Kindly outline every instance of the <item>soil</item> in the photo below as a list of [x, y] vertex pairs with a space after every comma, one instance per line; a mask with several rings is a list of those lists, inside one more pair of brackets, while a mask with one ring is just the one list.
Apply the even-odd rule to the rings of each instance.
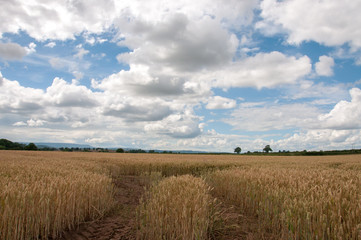
[[136, 239], [136, 208], [138, 205], [140, 199], [144, 192], [144, 179], [137, 176], [123, 176], [120, 178], [114, 180], [116, 188], [115, 198], [116, 200], [116, 206], [114, 211], [108, 216], [94, 221], [81, 224], [76, 230], [65, 232], [62, 237], [57, 240], [117, 240]]

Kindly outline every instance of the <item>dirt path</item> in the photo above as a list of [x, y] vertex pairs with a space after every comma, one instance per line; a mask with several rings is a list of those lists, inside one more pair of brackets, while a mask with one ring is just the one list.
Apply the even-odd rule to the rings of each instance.
[[123, 176], [119, 179], [115, 180], [116, 192], [115, 196], [117, 203], [116, 211], [110, 216], [105, 217], [105, 218], [88, 223], [81, 224], [78, 229], [64, 233], [62, 238], [58, 240], [111, 240], [132, 239], [136, 239], [135, 218], [135, 210], [144, 191], [144, 182], [140, 177], [134, 176]]

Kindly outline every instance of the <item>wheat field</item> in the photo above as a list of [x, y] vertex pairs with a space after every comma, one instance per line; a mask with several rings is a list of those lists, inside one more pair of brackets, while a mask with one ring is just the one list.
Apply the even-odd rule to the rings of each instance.
[[217, 210], [217, 202], [225, 202], [236, 207], [234, 211], [245, 216], [254, 216], [257, 220], [257, 231], [268, 232], [275, 239], [361, 239], [361, 155], [309, 157], [253, 156], [239, 155], [200, 155], [88, 153], [0, 151], [0, 239], [46, 239], [59, 237], [65, 231], [76, 228], [79, 223], [106, 216], [111, 210], [114, 204], [114, 180], [124, 175], [142, 176], [146, 175], [156, 179], [148, 188], [137, 209], [137, 236], [141, 239], [208, 239], [212, 234], [214, 221]]

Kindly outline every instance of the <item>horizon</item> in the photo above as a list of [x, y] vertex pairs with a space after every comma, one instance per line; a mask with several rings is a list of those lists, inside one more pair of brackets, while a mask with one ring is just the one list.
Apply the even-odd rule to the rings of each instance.
[[4, 2], [0, 16], [3, 21], [0, 25], [0, 129], [3, 137], [15, 142], [53, 142], [94, 145], [105, 148], [161, 149], [165, 150], [186, 149], [191, 151], [232, 152], [238, 146], [248, 151], [258, 151], [268, 144], [275, 150], [304, 151], [361, 149], [361, 33], [358, 29], [361, 23], [361, 2], [349, 1], [276, 0], [218, 1], [195, 1], [183, 0], [174, 2], [148, 1], [68, 1], [65, 5], [61, 0], [45, 4], [37, 0], [30, 2], [16, 0]]

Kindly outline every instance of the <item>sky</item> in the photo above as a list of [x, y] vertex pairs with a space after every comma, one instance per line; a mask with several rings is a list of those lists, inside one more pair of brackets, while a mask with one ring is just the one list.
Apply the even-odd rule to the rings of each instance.
[[361, 14], [361, 1], [349, 0], [201, 0], [153, 1], [81, 0], [54, 1], [40, 0], [0, 0], [0, 137], [19, 142], [60, 142], [86, 144], [98, 147], [121, 147], [170, 150], [191, 150], [233, 152], [238, 145], [243, 151], [262, 151], [265, 145], [270, 145], [273, 150], [323, 150], [361, 148]]

